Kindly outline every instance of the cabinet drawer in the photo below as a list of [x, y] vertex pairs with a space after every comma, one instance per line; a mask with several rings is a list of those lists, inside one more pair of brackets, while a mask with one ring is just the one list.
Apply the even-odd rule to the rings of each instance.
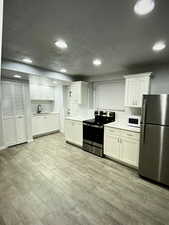
[[79, 126], [77, 125], [82, 126], [82, 122], [73, 120], [71, 121], [73, 126], [75, 125]]
[[113, 128], [105, 127], [104, 129], [105, 135], [109, 135], [118, 136], [120, 135], [120, 130], [115, 128]]
[[140, 133], [130, 132], [132, 131], [127, 131], [123, 130], [122, 132], [121, 130], [121, 136], [127, 138], [138, 140], [140, 139]]

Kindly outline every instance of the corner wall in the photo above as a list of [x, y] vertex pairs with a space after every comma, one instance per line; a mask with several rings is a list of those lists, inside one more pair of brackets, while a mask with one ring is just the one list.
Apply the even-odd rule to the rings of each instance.
[[2, 124], [2, 107], [1, 103], [2, 105], [1, 88], [1, 63], [2, 47], [2, 32], [3, 16], [3, 0], [0, 0], [0, 150], [3, 146], [3, 139]]

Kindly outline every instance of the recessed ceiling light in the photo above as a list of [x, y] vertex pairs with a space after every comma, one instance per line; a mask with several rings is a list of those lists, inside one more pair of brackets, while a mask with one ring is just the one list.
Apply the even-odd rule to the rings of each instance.
[[100, 66], [102, 63], [103, 62], [99, 59], [95, 59], [94, 58], [93, 63], [95, 66]]
[[65, 73], [68, 71], [64, 68], [63, 67], [60, 71], [60, 72]]
[[21, 78], [22, 76], [15, 74], [17, 75], [12, 76], [16, 78]]
[[32, 63], [32, 60], [29, 58], [23, 58], [22, 62], [23, 61], [25, 63]]
[[55, 44], [58, 48], [63, 49], [69, 48], [68, 47], [68, 46], [66, 42], [64, 40], [60, 39], [56, 41]]
[[166, 48], [166, 43], [163, 41], [159, 41], [154, 44], [152, 49], [154, 49], [152, 50], [156, 52], [161, 51]]
[[155, 0], [137, 0], [136, 5], [135, 3], [134, 9], [135, 13], [139, 15], [145, 15], [151, 12], [155, 7]]
[[57, 84], [57, 81], [53, 81], [53, 84]]

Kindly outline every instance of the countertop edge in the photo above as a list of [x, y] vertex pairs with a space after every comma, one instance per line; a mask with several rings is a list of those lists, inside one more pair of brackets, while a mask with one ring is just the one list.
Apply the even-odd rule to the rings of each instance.
[[118, 128], [115, 124], [114, 126], [110, 124], [105, 124], [104, 127], [107, 127], [116, 129], [125, 130], [136, 133], [140, 133], [140, 130], [137, 130], [140, 128], [138, 128], [134, 129], [136, 128], [124, 127], [119, 125], [119, 126]]

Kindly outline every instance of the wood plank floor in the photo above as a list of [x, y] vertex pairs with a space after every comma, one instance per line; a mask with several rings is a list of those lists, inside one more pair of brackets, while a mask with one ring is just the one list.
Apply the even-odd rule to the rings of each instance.
[[53, 134], [48, 136], [36, 139], [32, 143], [10, 148], [0, 152], [0, 225], [121, 225], [165, 225], [169, 224], [169, 190], [146, 181], [139, 178], [135, 170], [129, 169], [107, 159], [103, 159], [83, 151], [80, 149], [65, 143], [64, 138], [61, 134]]

